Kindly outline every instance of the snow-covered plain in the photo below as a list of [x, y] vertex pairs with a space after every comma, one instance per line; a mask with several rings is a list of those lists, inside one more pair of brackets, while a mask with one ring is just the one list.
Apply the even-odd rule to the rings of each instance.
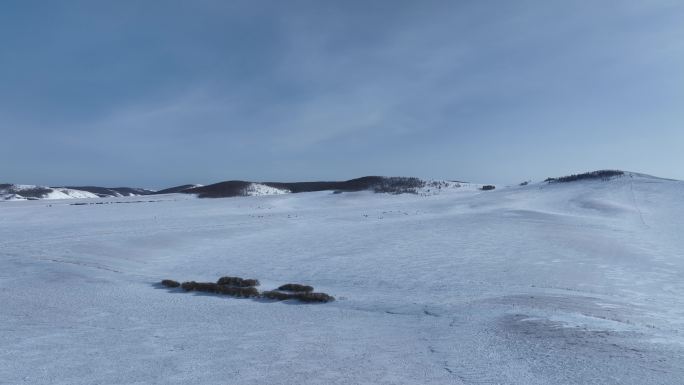
[[[0, 384], [425, 384], [684, 384], [684, 183], [632, 174], [612, 180], [530, 185], [483, 192], [468, 187], [437, 195], [322, 192], [204, 200], [181, 194], [162, 195], [154, 202], [75, 206], [73, 201], [0, 202]], [[162, 279], [213, 281], [225, 274], [261, 279], [263, 290], [288, 282], [309, 284], [338, 298], [334, 303], [312, 305], [193, 294], [161, 288], [155, 283]], [[136, 197], [104, 200], [134, 201]]]

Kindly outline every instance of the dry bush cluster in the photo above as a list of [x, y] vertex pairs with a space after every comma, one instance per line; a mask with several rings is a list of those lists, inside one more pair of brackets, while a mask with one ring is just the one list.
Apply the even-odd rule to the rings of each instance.
[[282, 291], [297, 292], [310, 292], [314, 291], [312, 286], [297, 284], [288, 283], [279, 287], [278, 290]]
[[312, 286], [290, 283], [281, 286], [274, 290], [259, 292], [256, 287], [260, 284], [258, 280], [254, 279], [245, 279], [238, 277], [225, 276], [220, 278], [216, 283], [212, 282], [204, 282], [188, 281], [181, 283], [173, 280], [167, 279], [161, 281], [162, 285], [169, 288], [180, 288], [188, 292], [193, 291], [211, 293], [236, 297], [247, 298], [261, 298], [279, 301], [288, 300], [296, 300], [307, 303], [320, 302], [331, 302], [335, 298], [325, 293], [319, 293], [313, 292], [314, 288]]
[[180, 286], [182, 285], [178, 282], [173, 280], [165, 279], [166, 280], [162, 280], [161, 283], [163, 286], [171, 288], [175, 288]]
[[244, 279], [239, 277], [225, 276], [220, 278], [217, 282], [218, 285], [224, 285], [240, 287], [252, 287], [259, 286], [260, 282], [256, 279]]

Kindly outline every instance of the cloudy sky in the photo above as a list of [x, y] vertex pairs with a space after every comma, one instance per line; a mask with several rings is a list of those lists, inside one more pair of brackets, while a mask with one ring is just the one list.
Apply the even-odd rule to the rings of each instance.
[[402, 175], [506, 183], [604, 168], [620, 168], [684, 180], [684, 4], [680, 1], [320, 1], [10, 1], [0, 3], [0, 182], [58, 185], [63, 184], [133, 185], [151, 188], [234, 179], [291, 181], [297, 180], [344, 179], [367, 175]]

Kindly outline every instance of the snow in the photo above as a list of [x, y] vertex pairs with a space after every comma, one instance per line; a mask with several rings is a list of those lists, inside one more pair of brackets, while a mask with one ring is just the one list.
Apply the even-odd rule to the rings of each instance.
[[78, 190], [65, 188], [54, 188], [51, 193], [48, 193], [44, 199], [63, 199], [86, 198], [97, 198], [99, 197], [95, 194], [85, 191]]
[[421, 188], [417, 189], [416, 193], [420, 195], [435, 195], [456, 192], [472, 191], [481, 189], [483, 185], [479, 184], [441, 180], [425, 180], [425, 186]]
[[253, 196], [272, 195], [276, 195], [287, 194], [291, 192], [286, 189], [281, 189], [258, 183], [251, 183], [245, 190], [244, 192], [246, 196]]
[[[186, 384], [231, 383], [286, 384], [684, 384], [684, 238], [680, 236], [684, 215], [684, 183], [633, 174], [611, 180], [527, 185], [480, 192], [475, 185], [439, 194], [310, 193], [200, 200], [184, 194], [158, 195], [153, 202], [136, 202], [139, 198], [105, 198], [113, 204], [71, 205], [81, 200], [1, 202], [0, 212], [0, 384]], [[313, 305], [271, 302], [187, 293], [161, 288], [155, 284], [162, 279], [213, 281], [224, 274], [261, 279], [263, 291], [288, 282], [308, 284], [337, 298], [333, 303]]]
[[2, 200], [10, 201], [14, 201], [25, 200], [27, 199], [17, 194], [10, 193], [6, 193], [4, 194], [0, 194], [0, 198], [2, 198]]

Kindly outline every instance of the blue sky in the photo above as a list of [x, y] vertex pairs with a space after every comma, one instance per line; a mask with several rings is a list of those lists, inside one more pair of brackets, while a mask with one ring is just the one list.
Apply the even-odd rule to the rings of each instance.
[[677, 1], [69, 1], [53, 2], [20, 0], [0, 3], [0, 182], [58, 185], [66, 184], [129, 185], [155, 188], [187, 183], [207, 183], [231, 179], [290, 181], [294, 180], [345, 179], [366, 175], [403, 175], [500, 183], [510, 183], [602, 168], [620, 168], [684, 180], [684, 3]]

